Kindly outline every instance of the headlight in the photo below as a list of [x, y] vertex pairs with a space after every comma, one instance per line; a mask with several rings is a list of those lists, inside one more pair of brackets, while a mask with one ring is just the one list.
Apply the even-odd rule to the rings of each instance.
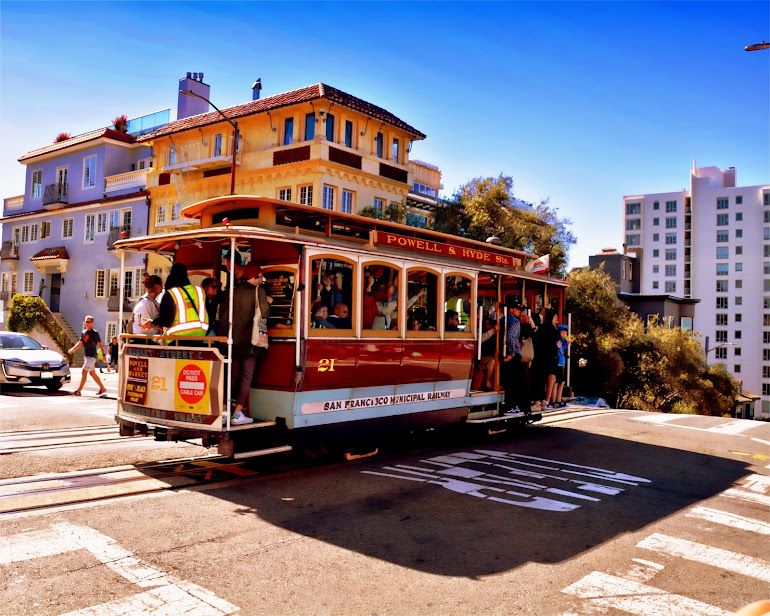
[[5, 365], [12, 368], [25, 369], [29, 369], [29, 367], [26, 363], [15, 361], [5, 360]]

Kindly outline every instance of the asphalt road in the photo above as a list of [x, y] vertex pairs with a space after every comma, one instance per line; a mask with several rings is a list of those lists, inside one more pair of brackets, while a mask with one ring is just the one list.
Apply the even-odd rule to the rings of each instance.
[[536, 614], [540, 616], [702, 614], [726, 615], [751, 602], [770, 597], [770, 468], [770, 424], [718, 418], [619, 412], [529, 428], [515, 437], [493, 439], [469, 437], [419, 442], [419, 450], [394, 449], [374, 458], [265, 476], [256, 462], [237, 478], [221, 484], [109, 501], [36, 515], [0, 518], [0, 613], [9, 615], [226, 614]]

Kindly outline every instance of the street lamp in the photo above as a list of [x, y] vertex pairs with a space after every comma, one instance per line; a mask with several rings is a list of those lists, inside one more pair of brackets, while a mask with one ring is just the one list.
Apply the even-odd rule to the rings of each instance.
[[731, 342], [725, 342], [727, 343], [722, 343], [715, 346], [711, 348], [708, 348], [705, 352], [706, 355], [712, 351], [713, 351], [719, 348], [729, 346], [733, 346], [736, 344]]
[[188, 90], [180, 90], [181, 93], [185, 95], [195, 97], [205, 101], [215, 109], [222, 117], [226, 121], [233, 127], [234, 131], [232, 150], [231, 177], [231, 190], [230, 194], [234, 196], [236, 165], [236, 156], [238, 137], [238, 123], [231, 120], [207, 98], [201, 95]]
[[745, 49], [747, 51], [753, 51], [770, 48], [770, 43], [763, 41], [759, 43], [746, 46]]

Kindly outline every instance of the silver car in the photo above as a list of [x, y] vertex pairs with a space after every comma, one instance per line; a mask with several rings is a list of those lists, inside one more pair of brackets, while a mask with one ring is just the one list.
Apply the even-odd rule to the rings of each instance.
[[71, 380], [70, 370], [67, 361], [57, 352], [47, 349], [28, 336], [17, 332], [1, 331], [0, 336], [0, 385], [7, 384], [46, 386], [50, 391], [58, 391], [64, 383]]

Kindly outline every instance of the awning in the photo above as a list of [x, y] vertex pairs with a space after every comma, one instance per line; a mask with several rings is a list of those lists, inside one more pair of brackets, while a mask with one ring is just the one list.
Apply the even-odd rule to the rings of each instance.
[[29, 258], [41, 274], [54, 273], [65, 273], [69, 261], [69, 257], [66, 248], [62, 246], [43, 249]]

